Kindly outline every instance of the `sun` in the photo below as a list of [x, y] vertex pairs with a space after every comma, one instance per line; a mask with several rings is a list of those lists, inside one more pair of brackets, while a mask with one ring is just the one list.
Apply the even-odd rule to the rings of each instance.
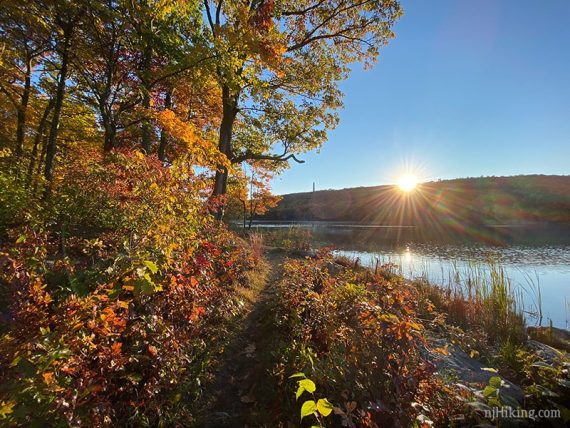
[[398, 181], [398, 185], [403, 192], [410, 192], [415, 189], [418, 183], [418, 180], [416, 176], [412, 174], [407, 174], [402, 176], [401, 176]]

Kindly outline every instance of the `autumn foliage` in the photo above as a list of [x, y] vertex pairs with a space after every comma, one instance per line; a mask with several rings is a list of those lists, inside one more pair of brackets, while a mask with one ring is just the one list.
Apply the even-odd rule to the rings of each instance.
[[7, 416], [9, 424], [24, 426], [48, 417], [57, 424], [76, 426], [132, 425], [164, 423], [192, 417], [188, 409], [201, 392], [200, 385], [208, 375], [207, 362], [223, 334], [223, 325], [238, 310], [234, 289], [255, 261], [230, 233], [213, 221], [200, 197], [205, 184], [181, 163], [165, 169], [156, 158], [146, 157], [135, 151], [122, 151], [103, 158], [101, 154], [80, 152], [69, 158], [68, 174], [60, 178], [55, 189], [54, 202], [41, 229], [25, 224], [11, 230], [0, 254], [3, 311], [1, 349], [1, 400], [13, 407]]
[[321, 146], [338, 119], [335, 113], [342, 105], [338, 82], [348, 76], [350, 63], [375, 61], [379, 48], [394, 36], [390, 29], [402, 12], [396, 0], [378, 2], [240, 1], [132, 0], [87, 1], [83, 0], [5, 0], [0, 9], [0, 423], [13, 426], [33, 426], [48, 423], [57, 426], [174, 426], [193, 423], [193, 405], [203, 392], [203, 383], [211, 374], [210, 356], [219, 354], [225, 332], [239, 310], [235, 290], [260, 258], [261, 240], [253, 252], [220, 222], [233, 197], [249, 221], [277, 203], [267, 183], [291, 161], [303, 162], [297, 156]]
[[395, 426], [412, 426], [419, 415], [442, 426], [447, 425], [457, 403], [451, 391], [442, 387], [434, 376], [435, 367], [423, 358], [422, 351], [425, 347], [424, 328], [417, 316], [429, 303], [400, 276], [390, 274], [389, 270], [381, 269], [376, 272], [352, 267], [340, 268], [325, 249], [316, 259], [290, 260], [284, 267], [284, 277], [277, 290], [275, 317], [280, 339], [273, 370], [276, 383], [273, 388], [279, 392], [276, 404], [282, 421], [295, 420], [303, 395], [294, 400], [289, 391], [298, 380], [288, 377], [294, 373], [305, 373], [317, 386], [315, 398], [327, 398], [335, 407], [327, 421], [327, 426], [368, 427]]

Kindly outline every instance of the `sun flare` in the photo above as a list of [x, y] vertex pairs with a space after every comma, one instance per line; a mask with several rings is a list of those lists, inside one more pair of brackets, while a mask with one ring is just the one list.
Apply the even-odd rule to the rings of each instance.
[[398, 181], [398, 185], [402, 191], [407, 192], [409, 192], [415, 189], [418, 183], [417, 177], [414, 175], [410, 174], [406, 174], [406, 175], [401, 176]]

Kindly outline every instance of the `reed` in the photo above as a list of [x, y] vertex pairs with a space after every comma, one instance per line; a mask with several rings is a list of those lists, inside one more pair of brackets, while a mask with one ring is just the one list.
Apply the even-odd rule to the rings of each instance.
[[[523, 341], [526, 336], [526, 323], [524, 314], [523, 295], [524, 288], [520, 284], [515, 285], [507, 275], [505, 269], [493, 259], [489, 258], [486, 263], [470, 262], [463, 266], [459, 266], [456, 262], [452, 262], [452, 268], [441, 275], [448, 277], [439, 284], [434, 284], [429, 281], [426, 271], [422, 273], [421, 280], [417, 282], [419, 289], [424, 291], [434, 304], [447, 313], [449, 321], [464, 328], [481, 327], [493, 341], [509, 341], [516, 343]], [[528, 277], [527, 280], [529, 288], [533, 286], [538, 298], [533, 313], [541, 314], [540, 287]]]

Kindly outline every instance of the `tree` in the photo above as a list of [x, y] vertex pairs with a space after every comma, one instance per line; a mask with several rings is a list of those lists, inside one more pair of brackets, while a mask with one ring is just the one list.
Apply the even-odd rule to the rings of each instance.
[[103, 149], [108, 151], [117, 146], [117, 133], [119, 129], [126, 127], [124, 116], [134, 108], [141, 101], [132, 72], [134, 65], [133, 54], [128, 51], [126, 45], [127, 23], [122, 18], [123, 12], [118, 1], [114, 0], [108, 0], [104, 2], [88, 2], [77, 47], [74, 53], [73, 59], [74, 67], [77, 71], [78, 79], [84, 89], [86, 101], [98, 112], [99, 120], [104, 133]]
[[247, 163], [249, 174], [242, 169], [238, 170], [229, 178], [228, 191], [225, 197], [228, 214], [232, 218], [236, 219], [241, 217], [243, 222], [243, 229], [249, 226], [250, 230], [255, 216], [265, 214], [267, 210], [276, 206], [283, 197], [272, 194], [269, 183], [273, 177], [273, 169], [271, 164], [266, 161], [251, 161]]
[[32, 10], [28, 9], [24, 10], [21, 5], [8, 1], [0, 10], [0, 43], [4, 46], [2, 58], [0, 62], [0, 71], [5, 77], [0, 83], [0, 89], [10, 100], [17, 113], [16, 141], [14, 154], [18, 160], [23, 154], [29, 100], [32, 93], [32, 75], [36, 61], [49, 50], [48, 36], [45, 32], [45, 25], [34, 13], [35, 7], [31, 5]]
[[54, 47], [59, 63], [59, 71], [54, 99], [53, 113], [48, 140], [47, 139], [44, 175], [48, 183], [48, 187], [46, 188], [45, 197], [49, 197], [50, 185], [53, 179], [53, 170], [55, 157], [57, 149], [57, 140], [61, 115], [65, 96], [70, 63], [70, 58], [75, 32], [80, 19], [84, 12], [82, 5], [67, 1], [46, 1], [41, 5], [45, 13], [45, 19], [49, 24], [54, 36]]
[[[163, 104], [172, 105], [172, 85], [167, 81], [178, 76], [194, 66], [195, 57], [192, 49], [194, 40], [196, 36], [195, 29], [200, 27], [201, 16], [195, 2], [182, 0], [143, 0], [129, 1], [123, 0], [121, 9], [123, 18], [127, 24], [127, 49], [132, 52], [134, 63], [133, 71], [136, 76], [139, 88], [141, 101], [140, 121], [141, 125], [141, 147], [149, 155], [152, 150], [152, 145], [156, 135], [156, 130], [152, 123], [152, 108], [156, 101], [154, 97], [161, 95]], [[167, 139], [163, 139], [163, 150]]]
[[250, 230], [255, 216], [265, 214], [269, 209], [277, 206], [282, 197], [277, 195], [273, 195], [267, 182], [255, 180], [253, 176], [250, 185], [249, 212], [249, 228]]
[[[368, 66], [377, 58], [380, 49], [393, 35], [391, 27], [402, 12], [396, 0], [374, 1], [335, 0], [331, 1], [314, 0], [292, 1], [254, 0], [250, 2], [204, 0], [206, 21], [204, 35], [206, 45], [216, 56], [208, 65], [216, 78], [221, 91], [222, 120], [219, 128], [218, 143], [219, 149], [234, 165], [250, 160], [265, 160], [277, 163], [293, 160], [299, 162], [297, 155], [320, 146], [327, 139], [327, 132], [337, 124], [336, 110], [342, 105], [338, 82], [348, 76], [350, 64], [359, 60]], [[220, 166], [216, 174], [213, 195], [226, 194], [229, 169]], [[218, 218], [224, 214], [220, 209]]]

